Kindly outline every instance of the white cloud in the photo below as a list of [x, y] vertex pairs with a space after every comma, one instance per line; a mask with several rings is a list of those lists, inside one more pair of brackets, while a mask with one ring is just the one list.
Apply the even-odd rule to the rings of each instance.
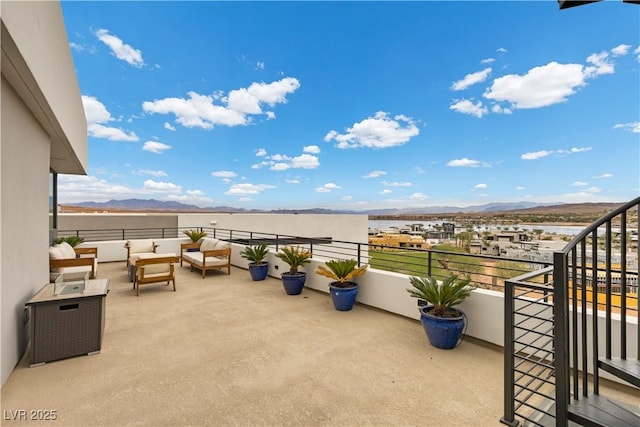
[[319, 154], [321, 150], [320, 149], [317, 145], [311, 145], [303, 147], [303, 153], [315, 154]]
[[237, 173], [232, 171], [222, 170], [218, 171], [214, 171], [210, 173], [213, 177], [224, 178], [232, 178], [237, 177]]
[[143, 110], [148, 113], [171, 114], [176, 115], [176, 122], [185, 127], [199, 127], [205, 129], [211, 129], [217, 125], [224, 125], [229, 127], [246, 125], [251, 123], [251, 115], [265, 114], [261, 108], [265, 104], [272, 107], [278, 104], [287, 102], [286, 95], [293, 93], [300, 87], [298, 79], [288, 77], [271, 83], [253, 83], [247, 88], [243, 88], [230, 91], [226, 97], [219, 94], [211, 95], [202, 95], [192, 91], [188, 92], [189, 98], [166, 98], [158, 100], [143, 102]]
[[369, 117], [355, 124], [351, 127], [346, 129], [345, 134], [339, 134], [336, 130], [331, 130], [323, 139], [328, 142], [334, 139], [337, 143], [336, 146], [341, 149], [362, 147], [373, 148], [385, 148], [403, 145], [413, 137], [419, 135], [419, 128], [414, 124], [413, 120], [403, 115], [398, 115], [392, 118], [388, 117], [388, 113], [380, 111], [376, 113], [373, 117]]
[[172, 147], [166, 144], [160, 142], [152, 141], [146, 141], [143, 146], [143, 150], [158, 154], [160, 154], [167, 150], [172, 148]]
[[639, 61], [640, 63], [640, 46], [638, 46], [634, 51], [633, 53], [637, 55], [636, 57], [637, 61]]
[[604, 174], [597, 176], [592, 177], [592, 178], [597, 179], [608, 179], [613, 177], [613, 174], [609, 173], [604, 173]]
[[525, 153], [521, 155], [521, 159], [526, 160], [534, 160], [551, 155], [554, 151], [543, 150], [539, 150], [541, 151], [531, 152]]
[[177, 195], [175, 194], [171, 194], [167, 196], [167, 199], [171, 201], [175, 201], [183, 203], [201, 205], [201, 206], [211, 204], [214, 200], [204, 195], [206, 194], [199, 190], [189, 190], [184, 194]]
[[387, 173], [388, 172], [377, 170], [373, 170], [375, 171], [372, 171], [368, 174], [363, 176], [363, 178], [375, 178], [386, 175]]
[[181, 186], [168, 182], [159, 182], [152, 180], [146, 180], [144, 183], [144, 189], [154, 192], [175, 193], [181, 193]]
[[630, 45], [625, 44], [621, 44], [621, 45], [615, 47], [610, 51], [612, 55], [617, 56], [623, 56], [628, 54], [632, 46]]
[[275, 186], [266, 184], [259, 184], [243, 183], [239, 183], [231, 186], [229, 190], [225, 193], [226, 195], [237, 196], [242, 196], [259, 194], [264, 191], [276, 188]]
[[429, 198], [426, 194], [419, 192], [418, 192], [411, 194], [409, 197], [409, 199], [414, 200], [424, 200], [428, 198]]
[[143, 170], [132, 171], [132, 174], [137, 175], [150, 175], [156, 177], [164, 177], [168, 176], [167, 173], [161, 170], [155, 170], [141, 169]]
[[318, 192], [330, 192], [333, 190], [337, 189], [341, 189], [342, 188], [334, 183], [328, 183], [323, 185], [322, 186], [316, 187], [315, 191]]
[[482, 70], [474, 73], [468, 74], [461, 80], [454, 82], [450, 89], [457, 91], [463, 90], [475, 84], [480, 83], [486, 80], [493, 69], [489, 67]]
[[572, 154], [590, 151], [592, 150], [592, 147], [574, 147], [568, 150], [567, 149], [549, 150], [543, 150], [532, 152], [525, 153], [521, 155], [521, 159], [526, 160], [534, 160], [552, 155], [553, 154], [563, 155], [566, 154]]
[[388, 189], [382, 189], [384, 190], [380, 191], [380, 194], [388, 194], [392, 193], [392, 190]]
[[103, 179], [99, 179], [95, 176], [83, 175], [68, 175], [60, 174], [58, 177], [58, 191], [60, 203], [75, 203], [89, 201], [103, 202], [113, 199], [120, 199], [131, 198], [139, 195], [140, 191], [125, 185], [117, 184], [112, 184]]
[[314, 169], [318, 167], [320, 164], [317, 157], [309, 154], [302, 154], [302, 155], [295, 157], [291, 160], [290, 166], [293, 168]]
[[482, 64], [487, 64], [495, 62], [495, 59], [490, 57], [490, 58], [483, 59], [479, 62]]
[[590, 187], [584, 191], [591, 193], [598, 193], [602, 190], [600, 188], [596, 187]]
[[263, 70], [265, 67], [265, 66], [264, 62], [259, 61], [256, 63], [256, 67], [259, 69]]
[[577, 181], [571, 184], [573, 186], [587, 186], [588, 184], [587, 182], [581, 181]]
[[96, 37], [110, 48], [112, 52], [117, 58], [125, 61], [131, 65], [139, 68], [143, 66], [144, 62], [141, 51], [129, 45], [124, 43], [121, 39], [114, 35], [110, 34], [108, 30], [104, 29], [100, 29], [95, 32]]
[[255, 154], [257, 157], [261, 157], [266, 156], [267, 152], [264, 148], [260, 148], [256, 150], [255, 149]]
[[522, 186], [518, 186], [517, 185], [516, 190], [521, 191], [526, 189], [526, 188]]
[[468, 114], [472, 115], [479, 118], [483, 117], [484, 115], [488, 113], [488, 109], [485, 107], [481, 101], [475, 103], [471, 100], [466, 99], [454, 100], [454, 103], [448, 108], [461, 113]]
[[170, 124], [171, 123], [166, 122], [164, 124], [164, 128], [171, 131], [175, 131], [177, 129]]
[[591, 63], [591, 66], [585, 66], [584, 71], [585, 77], [592, 78], [600, 75], [607, 74], [614, 74], [614, 66], [609, 60], [609, 54], [606, 52], [602, 52], [600, 53], [591, 55], [587, 58], [587, 62]]
[[418, 166], [417, 166], [412, 169], [418, 174], [425, 174], [425, 170], [422, 168]]
[[631, 123], [618, 124], [614, 125], [613, 129], [622, 129], [627, 130], [634, 133], [640, 133], [640, 122], [629, 122]]
[[477, 160], [470, 159], [466, 158], [462, 158], [460, 159], [456, 159], [452, 160], [447, 163], [447, 166], [454, 167], [479, 167], [483, 165], [483, 163]]
[[496, 51], [503, 54], [507, 52], [507, 49], [503, 48], [498, 48]]
[[533, 68], [523, 75], [505, 75], [494, 80], [490, 88], [486, 90], [483, 96], [491, 100], [508, 102], [512, 108], [522, 109], [543, 107], [566, 101], [567, 97], [575, 93], [575, 89], [584, 85], [586, 77], [583, 71], [583, 66], [579, 64], [560, 64], [556, 62], [552, 62], [546, 65]]
[[408, 187], [412, 186], [412, 183], [408, 182], [391, 182], [383, 181], [383, 185], [393, 187]]
[[291, 184], [298, 184], [301, 182], [297, 179], [286, 179], [285, 182]]
[[96, 138], [100, 138], [115, 141], [138, 141], [139, 139], [134, 132], [127, 132], [121, 129], [104, 125], [104, 123], [115, 120], [108, 111], [104, 105], [96, 97], [82, 95], [81, 98], [87, 122], [87, 127], [88, 135]]
[[485, 183], [479, 183], [474, 186], [474, 189], [487, 189], [488, 187], [489, 186]]

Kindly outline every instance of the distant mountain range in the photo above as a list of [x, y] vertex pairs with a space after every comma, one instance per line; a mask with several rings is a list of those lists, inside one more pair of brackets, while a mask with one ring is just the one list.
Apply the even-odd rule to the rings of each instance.
[[294, 213], [335, 214], [399, 215], [454, 213], [484, 213], [519, 210], [554, 205], [529, 202], [503, 203], [491, 203], [466, 207], [438, 206], [391, 209], [379, 209], [358, 211], [350, 210], [338, 210], [318, 208], [306, 209], [251, 210], [226, 206], [203, 207], [172, 201], [163, 201], [152, 199], [127, 199], [123, 200], [112, 200], [105, 202], [85, 202], [61, 205], [61, 212], [75, 212], [89, 210], [96, 212], [105, 211], [125, 212], [130, 211], [177, 212], [186, 212], [253, 213]]

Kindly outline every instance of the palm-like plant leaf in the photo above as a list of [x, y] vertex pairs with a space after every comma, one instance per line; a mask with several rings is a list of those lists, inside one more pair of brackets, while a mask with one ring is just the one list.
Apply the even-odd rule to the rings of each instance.
[[366, 273], [367, 265], [357, 267], [357, 261], [352, 259], [348, 260], [332, 260], [325, 262], [325, 266], [318, 266], [315, 272], [320, 275], [327, 277], [342, 284], [346, 282], [351, 281], [357, 277], [364, 275]]
[[269, 251], [267, 243], [261, 243], [263, 244], [252, 246], [247, 246], [241, 254], [242, 257], [258, 265], [263, 263]]
[[310, 262], [312, 255], [310, 251], [300, 247], [286, 246], [281, 249], [281, 252], [277, 253], [275, 256], [282, 260], [290, 266], [290, 273], [297, 273], [299, 267]]
[[463, 302], [471, 293], [475, 287], [471, 286], [469, 278], [460, 279], [455, 275], [451, 275], [442, 281], [442, 284], [438, 284], [437, 280], [429, 276], [425, 277], [410, 277], [410, 282], [414, 288], [406, 289], [412, 297], [425, 300], [434, 305], [432, 313], [437, 316], [443, 316], [453, 308]]
[[193, 242], [197, 242], [202, 238], [207, 236], [207, 232], [203, 231], [193, 230], [195, 229], [190, 229], [182, 232], [189, 237], [192, 241]]

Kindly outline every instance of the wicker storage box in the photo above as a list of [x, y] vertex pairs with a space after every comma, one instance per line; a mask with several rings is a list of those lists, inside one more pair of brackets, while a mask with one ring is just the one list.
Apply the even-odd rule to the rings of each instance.
[[50, 285], [46, 286], [26, 304], [30, 309], [30, 319], [31, 347], [30, 366], [56, 360], [99, 352], [101, 348], [102, 339], [104, 328], [106, 294], [108, 290], [108, 280], [96, 280], [91, 282], [104, 282], [104, 292], [88, 292], [55, 296], [49, 289]]

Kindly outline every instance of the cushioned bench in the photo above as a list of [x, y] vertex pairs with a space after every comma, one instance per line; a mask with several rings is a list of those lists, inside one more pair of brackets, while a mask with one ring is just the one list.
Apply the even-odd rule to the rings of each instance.
[[82, 248], [78, 247], [74, 248], [66, 242], [63, 242], [49, 247], [50, 267], [50, 272], [55, 273], [65, 273], [90, 272], [90, 279], [95, 279], [97, 273], [98, 255], [98, 251], [97, 247], [86, 247]]
[[217, 239], [204, 237], [201, 241], [193, 243], [187, 243], [181, 244], [181, 267], [185, 263], [189, 264], [192, 272], [194, 267], [202, 272], [202, 278], [205, 278], [206, 271], [214, 269], [227, 269], [227, 274], [230, 274], [231, 248], [231, 243]]

